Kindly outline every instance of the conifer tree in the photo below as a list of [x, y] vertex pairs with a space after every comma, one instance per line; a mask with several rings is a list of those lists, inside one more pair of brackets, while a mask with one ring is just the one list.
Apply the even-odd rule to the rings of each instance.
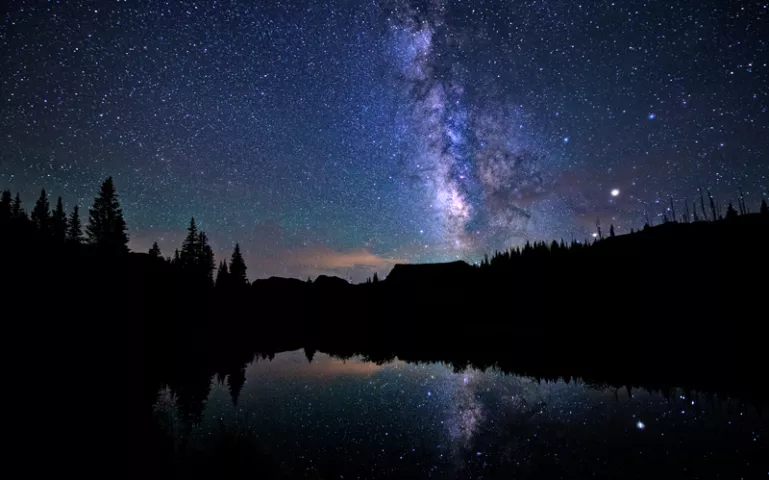
[[199, 255], [198, 239], [199, 241], [198, 229], [194, 218], [193, 216], [187, 229], [187, 235], [183, 242], [181, 250], [179, 253], [179, 262], [182, 267], [186, 269], [193, 269], [197, 262]]
[[55, 239], [60, 242], [64, 242], [67, 234], [67, 217], [63, 207], [62, 199], [58, 196], [57, 205], [51, 217], [51, 231]]
[[156, 241], [152, 243], [152, 247], [149, 249], [148, 253], [151, 258], [157, 259], [161, 259], [162, 257], [160, 248]]
[[215, 285], [218, 288], [223, 288], [228, 286], [229, 282], [229, 273], [227, 264], [226, 260], [220, 261], [219, 267], [217, 273]]
[[11, 210], [11, 218], [19, 220], [26, 219], [26, 214], [23, 208], [19, 193], [17, 191]]
[[230, 261], [230, 267], [229, 269], [232, 285], [237, 286], [243, 286], [248, 285], [248, 281], [246, 273], [247, 268], [241, 253], [239, 244], [236, 244]]
[[731, 201], [728, 204], [726, 215], [726, 219], [732, 219], [737, 218], [738, 214], [733, 205]]
[[12, 205], [13, 201], [11, 192], [8, 190], [4, 190], [0, 199], [0, 221], [5, 221], [11, 218]]
[[714, 221], [718, 220], [718, 216], [716, 213], [716, 208], [714, 200], [710, 192], [710, 191], [707, 192], [709, 199], [710, 206], [712, 217], [712, 221]]
[[42, 189], [39, 197], [31, 214], [31, 219], [35, 227], [42, 232], [48, 233], [50, 222], [50, 208], [45, 189]]
[[762, 201], [760, 209], [760, 214], [765, 216], [769, 215], [769, 206], [767, 206], [767, 204], [766, 199], [762, 199]]
[[376, 271], [373, 276], [372, 283], [379, 283], [380, 279], [379, 280], [378, 274]]
[[173, 258], [172, 258], [170, 263], [173, 265], [180, 265], [180, 253], [178, 249], [175, 249]]
[[615, 237], [615, 232], [613, 224], [610, 224], [610, 229], [609, 233], [610, 237]]
[[200, 246], [199, 267], [201, 273], [209, 285], [213, 285], [213, 274], [215, 267], [215, 260], [213, 251], [208, 242], [207, 235], [202, 230], [199, 233], [198, 243]]
[[72, 213], [70, 216], [67, 229], [67, 240], [74, 243], [80, 244], [82, 241], [82, 226], [81, 221], [79, 215], [79, 206], [75, 205]]
[[104, 250], [114, 252], [127, 252], [128, 237], [126, 231], [127, 229], [112, 177], [108, 177], [101, 186], [100, 191], [89, 211], [89, 222], [86, 228], [86, 232], [90, 243]]

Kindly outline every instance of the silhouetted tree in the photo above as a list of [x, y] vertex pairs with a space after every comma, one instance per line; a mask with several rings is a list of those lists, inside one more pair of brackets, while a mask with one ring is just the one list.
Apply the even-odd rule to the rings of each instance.
[[49, 203], [45, 189], [42, 189], [39, 197], [31, 214], [31, 219], [35, 227], [42, 232], [48, 232], [50, 221], [50, 210]]
[[380, 279], [379, 280], [378, 274], [379, 273], [375, 272], [372, 279], [372, 283], [379, 283]]
[[308, 361], [308, 363], [312, 363], [312, 361], [316, 352], [315, 348], [309, 347], [305, 347], [304, 349], [305, 355]]
[[736, 218], [738, 214], [733, 205], [731, 201], [728, 204], [726, 215], [726, 219], [729, 220]]
[[90, 243], [104, 250], [114, 252], [126, 252], [128, 239], [126, 225], [112, 178], [108, 177], [102, 184], [98, 195], [89, 211], [89, 222], [86, 228], [86, 232]]
[[709, 199], [710, 207], [712, 215], [712, 220], [715, 221], [718, 219], [718, 215], [716, 213], [716, 208], [714, 200], [710, 192], [710, 191], [707, 192]]
[[160, 259], [162, 258], [161, 251], [156, 241], [154, 241], [152, 246], [149, 250], [148, 253], [151, 258]]
[[228, 375], [228, 385], [230, 393], [234, 406], [237, 406], [238, 398], [246, 379], [245, 376], [245, 368], [243, 367], [238, 369], [234, 372]]
[[215, 267], [215, 260], [213, 251], [208, 242], [207, 236], [205, 232], [201, 231], [200, 230], [198, 242], [200, 246], [200, 270], [203, 276], [209, 285], [213, 286], [213, 274]]
[[230, 279], [233, 286], [248, 286], [248, 281], [246, 273], [247, 268], [241, 253], [240, 246], [236, 243], [235, 247], [230, 260], [230, 268], [229, 266]]
[[613, 224], [610, 224], [610, 233], [609, 231], [610, 237], [615, 237], [615, 232]]
[[738, 203], [739, 205], [739, 209], [740, 215], [744, 215], [748, 213], [748, 210], [745, 204], [743, 193], [741, 189], [742, 188], [738, 189], [739, 195]]
[[194, 217], [192, 217], [187, 230], [187, 235], [184, 239], [179, 257], [180, 263], [183, 268], [192, 269], [198, 263], [200, 254], [200, 247], [198, 243], [199, 239], [198, 229]]
[[670, 208], [672, 220], [673, 222], [677, 222], [677, 221], [674, 204], [672, 195], [669, 197], [670, 203]]
[[57, 241], [62, 242], [66, 239], [67, 231], [67, 217], [63, 207], [62, 199], [58, 196], [57, 205], [51, 217], [51, 232]]
[[26, 219], [26, 214], [23, 208], [21, 199], [17, 191], [11, 210], [11, 218], [18, 220]]
[[762, 199], [762, 201], [760, 209], [760, 214], [763, 215], [769, 215], [769, 208], [767, 205], [766, 199]]
[[691, 220], [690, 213], [688, 206], [688, 201], [685, 201], [684, 203], [685, 209], [683, 221], [688, 224]]
[[220, 262], [216, 277], [215, 286], [219, 288], [223, 288], [229, 286], [229, 273], [227, 264], [226, 259]]
[[71, 242], [79, 244], [82, 240], [82, 227], [79, 215], [79, 206], [76, 204], [69, 219], [67, 234], [67, 239]]
[[180, 265], [180, 253], [178, 249], [175, 249], [173, 259], [172, 257], [171, 263], [174, 265]]
[[187, 232], [187, 236], [183, 242], [181, 251], [179, 257], [179, 265], [190, 275], [199, 279], [204, 279], [209, 285], [213, 285], [214, 255], [212, 250], [208, 243], [207, 235], [202, 231], [198, 230], [194, 217], [192, 217]]
[[12, 203], [13, 201], [11, 192], [8, 190], [4, 190], [0, 199], [0, 221], [5, 221], [11, 219]]

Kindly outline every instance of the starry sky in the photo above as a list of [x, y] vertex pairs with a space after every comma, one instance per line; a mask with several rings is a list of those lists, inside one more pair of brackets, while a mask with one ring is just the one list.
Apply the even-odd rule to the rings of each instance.
[[238, 1], [10, 1], [0, 25], [0, 187], [19, 191], [29, 210], [41, 187], [71, 206], [89, 206], [101, 180], [114, 176], [129, 227], [131, 249], [143, 251], [157, 239], [165, 256], [180, 245], [189, 218], [195, 215], [220, 258], [241, 242], [252, 279], [274, 275], [305, 277], [325, 273], [359, 281], [376, 271], [386, 273], [396, 262], [475, 261], [485, 253], [531, 240], [584, 238], [592, 234], [597, 216], [620, 234], [643, 225], [645, 212], [661, 217], [671, 195], [679, 202], [697, 199], [697, 187], [711, 190], [718, 201], [727, 203], [742, 188], [749, 206], [756, 208], [769, 189], [769, 8], [766, 1], [535, 1]]

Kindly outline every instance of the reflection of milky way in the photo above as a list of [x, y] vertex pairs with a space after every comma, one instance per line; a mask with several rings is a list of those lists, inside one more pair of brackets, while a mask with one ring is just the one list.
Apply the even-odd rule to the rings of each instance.
[[[640, 478], [658, 478], [656, 467], [675, 474], [675, 478], [706, 478], [706, 474], [726, 478], [752, 478], [769, 445], [766, 414], [732, 399], [727, 407], [719, 400], [677, 391], [669, 398], [639, 390], [592, 389], [577, 381], [541, 383], [534, 380], [490, 371], [467, 370], [458, 373], [441, 364], [417, 365], [398, 362], [376, 366], [357, 357], [342, 361], [317, 352], [310, 364], [302, 350], [278, 354], [273, 361], [258, 361], [247, 367], [245, 382], [234, 407], [227, 387], [212, 381], [201, 423], [188, 430], [173, 422], [176, 436], [185, 435], [185, 444], [196, 454], [215, 447], [226, 431], [253, 439], [247, 446], [264, 455], [289, 478], [572, 478], [575, 472], [586, 472], [599, 478], [624, 478], [621, 472], [638, 471]], [[174, 400], [165, 394], [157, 408], [174, 412]]]

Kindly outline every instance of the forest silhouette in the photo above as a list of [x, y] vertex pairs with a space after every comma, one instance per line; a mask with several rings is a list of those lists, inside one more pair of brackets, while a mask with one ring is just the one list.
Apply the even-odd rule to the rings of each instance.
[[[318, 350], [344, 359], [359, 354], [372, 361], [446, 362], [455, 369], [492, 368], [542, 379], [579, 378], [596, 385], [640, 386], [665, 392], [675, 386], [767, 403], [769, 389], [760, 372], [764, 361], [769, 261], [769, 210], [765, 199], [753, 214], [740, 191], [737, 203], [722, 204], [705, 191], [682, 208], [671, 199], [659, 225], [648, 223], [626, 235], [617, 235], [612, 224], [606, 236], [598, 219], [595, 239], [527, 243], [489, 256], [476, 266], [463, 262], [395, 266], [384, 280], [377, 275], [358, 286], [328, 275], [306, 280], [273, 277], [249, 282], [240, 244], [227, 259], [216, 260], [206, 234], [192, 217], [183, 244], [165, 257], [156, 242], [147, 253], [129, 252], [127, 226], [113, 179], [108, 177], [100, 187], [84, 221], [77, 205], [68, 214], [59, 197], [53, 206], [44, 189], [28, 214], [19, 195], [5, 190], [0, 198], [0, 256], [3, 267], [3, 317], [8, 338], [14, 339], [25, 371], [45, 371], [54, 357], [57, 370], [86, 373], [99, 380], [100, 395], [114, 399], [126, 413], [119, 420], [127, 430], [156, 431], [150, 420], [159, 389], [168, 385], [177, 398], [181, 414], [193, 424], [202, 413], [212, 379], [227, 383], [234, 404], [245, 380], [245, 366], [256, 358], [271, 358], [277, 352], [304, 348], [309, 362]], [[45, 389], [67, 391], [69, 377], [49, 377]], [[18, 381], [31, 392], [40, 392], [40, 381], [24, 374]], [[79, 413], [85, 408], [76, 398], [64, 395], [63, 408]], [[46, 395], [31, 395], [33, 403]]]

